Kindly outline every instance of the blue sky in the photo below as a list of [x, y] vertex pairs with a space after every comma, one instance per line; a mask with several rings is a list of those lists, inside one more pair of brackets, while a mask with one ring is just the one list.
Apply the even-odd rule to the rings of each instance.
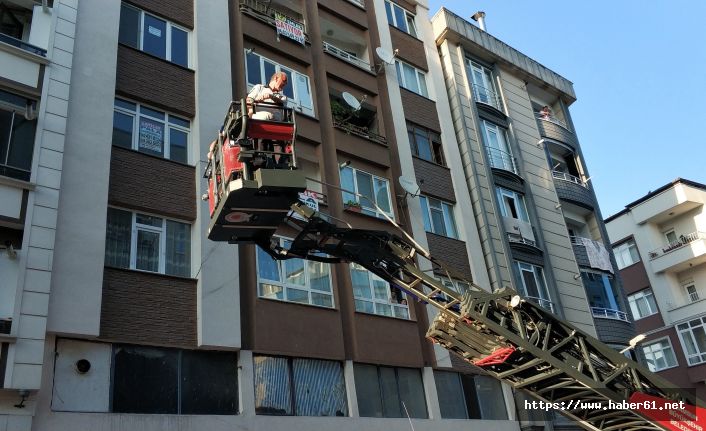
[[485, 11], [488, 32], [573, 82], [577, 98], [570, 110], [603, 215], [607, 217], [621, 210], [626, 205], [678, 177], [706, 183], [706, 153], [704, 131], [706, 124], [706, 1], [698, 0], [625, 0], [603, 1], [546, 0], [540, 1], [516, 0], [429, 0], [432, 15], [442, 6], [465, 18], [480, 10]]

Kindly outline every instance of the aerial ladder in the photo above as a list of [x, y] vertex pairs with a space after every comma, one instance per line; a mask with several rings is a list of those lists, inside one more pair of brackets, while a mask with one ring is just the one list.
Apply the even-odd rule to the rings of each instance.
[[[706, 428], [706, 408], [694, 394], [684, 391], [586, 333], [559, 318], [548, 310], [523, 298], [509, 287], [489, 292], [469, 281], [470, 290], [458, 293], [429, 274], [441, 272], [452, 278], [461, 279], [400, 229], [402, 237], [390, 232], [354, 228], [303, 203], [299, 198], [306, 188], [306, 177], [297, 169], [295, 145], [296, 132], [294, 114], [290, 108], [282, 107], [282, 121], [255, 120], [248, 117], [245, 101], [230, 104], [222, 132], [215, 143], [205, 176], [209, 182], [208, 196], [211, 219], [208, 229], [209, 239], [237, 244], [256, 244], [275, 259], [305, 259], [327, 263], [354, 262], [439, 311], [427, 333], [428, 338], [494, 377], [542, 401], [588, 430], [603, 431], [671, 430], [702, 431]], [[273, 237], [283, 229], [296, 234], [285, 248]], [[279, 151], [265, 149], [258, 140], [279, 141]], [[253, 160], [272, 159], [279, 155], [279, 162], [256, 166]]]

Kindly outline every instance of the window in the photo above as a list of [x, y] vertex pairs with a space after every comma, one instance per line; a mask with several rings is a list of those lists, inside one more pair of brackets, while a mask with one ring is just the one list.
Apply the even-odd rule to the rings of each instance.
[[613, 248], [613, 250], [617, 263], [619, 270], [624, 268], [640, 261], [640, 257], [634, 240], [629, 240]]
[[501, 384], [498, 380], [488, 376], [476, 376], [445, 371], [434, 370], [434, 376], [441, 412], [441, 417], [445, 419], [488, 419], [507, 420], [507, 412]]
[[154, 216], [126, 211], [114, 208], [108, 208], [105, 265], [109, 266], [141, 270], [185, 277], [190, 277], [190, 224], [183, 223]]
[[523, 195], [519, 193], [501, 187], [497, 187], [497, 193], [501, 214], [502, 216], [520, 220], [529, 223], [529, 218]]
[[380, 218], [385, 218], [385, 214], [390, 217], [393, 217], [391, 206], [391, 200], [388, 180], [347, 166], [342, 168], [340, 172], [341, 180], [341, 187], [345, 190], [355, 192], [357, 195], [343, 191], [343, 203], [356, 202], [360, 204], [362, 213]]
[[452, 238], [458, 238], [453, 211], [453, 204], [447, 203], [430, 197], [420, 196], [420, 200], [425, 231]]
[[701, 317], [682, 324], [676, 325], [689, 365], [694, 365], [706, 362], [706, 317]]
[[668, 244], [674, 244], [679, 242], [679, 240], [673, 228], [669, 230], [664, 232], [664, 234]]
[[387, 281], [372, 273], [359, 264], [351, 263], [350, 268], [356, 311], [361, 312], [405, 319], [409, 319], [409, 310], [406, 296], [399, 288], [391, 286]]
[[282, 71], [287, 75], [287, 84], [282, 90], [287, 99], [287, 106], [295, 109], [310, 116], [315, 116], [309, 77], [284, 66], [253, 52], [246, 50], [246, 72], [248, 91], [254, 86], [258, 84], [265, 84], [269, 83], [271, 77], [275, 72]]
[[28, 104], [36, 104], [36, 102], [17, 95], [0, 90], [0, 175], [24, 181], [30, 180], [37, 119], [29, 120], [25, 117]]
[[499, 110], [502, 110], [502, 106], [497, 92], [495, 89], [494, 81], [491, 70], [474, 61], [467, 59], [467, 67], [472, 80], [474, 99], [478, 102], [489, 105]]
[[129, 345], [115, 345], [113, 355], [112, 398], [112, 413], [189, 414], [205, 414], [232, 415], [238, 413], [237, 359], [236, 352], [193, 351]]
[[581, 270], [581, 276], [588, 297], [589, 303], [591, 307], [599, 310], [593, 310], [595, 316], [615, 316], [614, 311], [621, 311], [612, 281], [613, 277], [607, 274], [593, 271]]
[[553, 305], [547, 289], [545, 279], [543, 275], [543, 270], [541, 267], [519, 261], [515, 261], [515, 274], [519, 292], [528, 299], [553, 312]]
[[[258, 291], [260, 297], [333, 308], [334, 307], [331, 280], [330, 268], [328, 264], [300, 259], [275, 260], [258, 246], [257, 253], [258, 279]], [[287, 249], [290, 245], [291, 241], [280, 238], [280, 244]]]
[[348, 416], [345, 382], [342, 365], [338, 362], [321, 360], [260, 356], [253, 356], [254, 366], [255, 402], [256, 414], [261, 415], [327, 416]]
[[188, 53], [189, 49], [188, 43], [189, 35], [187, 30], [179, 27], [174, 24], [123, 3], [121, 7], [119, 34], [119, 42], [134, 48], [184, 67], [189, 67]]
[[410, 12], [389, 0], [385, 0], [385, 6], [388, 23], [394, 26], [404, 32], [407, 33], [416, 38], [417, 34], [415, 22], [415, 16]]
[[483, 132], [483, 136], [485, 140], [485, 147], [489, 163], [491, 167], [501, 169], [512, 172], [516, 174], [518, 173], [517, 167], [514, 156], [512, 154], [508, 145], [506, 130], [488, 121], [482, 120]]
[[[435, 277], [447, 288], [457, 293], [461, 296], [472, 289], [468, 282], [454, 279], [450, 279], [445, 277], [439, 276]], [[434, 298], [438, 300], [441, 299], [446, 302], [450, 302], [452, 300], [444, 293], [440, 293], [438, 298]], [[457, 304], [451, 307], [454, 311], [460, 311], [460, 305]]]
[[426, 82], [425, 73], [408, 64], [398, 60], [395, 60], [398, 82], [400, 86], [408, 90], [428, 98], [428, 94]]
[[403, 418], [408, 416], [412, 418], [428, 418], [421, 373], [419, 369], [384, 367], [380, 366], [360, 364], [355, 363], [354, 368], [354, 374], [360, 417], [367, 417]]
[[413, 154], [423, 159], [440, 165], [445, 166], [443, 154], [440, 134], [429, 129], [409, 123], [407, 123], [407, 127], [408, 135]]
[[648, 288], [628, 296], [628, 302], [634, 319], [637, 320], [657, 313], [658, 311], [657, 305], [652, 291]]
[[699, 296], [695, 286], [694, 284], [691, 284], [684, 286], [689, 302], [695, 302], [699, 300]]
[[677, 363], [673, 349], [669, 338], [664, 338], [662, 340], [641, 346], [649, 369], [654, 372], [677, 366]]
[[170, 159], [182, 163], [188, 163], [188, 143], [190, 124], [188, 120], [134, 103], [115, 98], [113, 132], [113, 145], [135, 150], [149, 154]]

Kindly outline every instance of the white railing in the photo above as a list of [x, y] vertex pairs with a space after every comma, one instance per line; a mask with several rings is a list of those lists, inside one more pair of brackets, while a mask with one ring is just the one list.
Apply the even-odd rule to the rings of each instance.
[[502, 110], [502, 106], [500, 98], [495, 92], [494, 90], [475, 84], [473, 84], [473, 91], [476, 102], [484, 103], [493, 107], [499, 110]]
[[629, 320], [626, 313], [619, 310], [610, 309], [598, 307], [591, 307], [592, 315], [595, 317], [611, 319], [624, 321], [628, 322]]
[[487, 154], [491, 167], [496, 168], [502, 169], [508, 171], [518, 174], [515, 158], [509, 153], [502, 150], [496, 148], [486, 147]]
[[567, 130], [569, 130], [568, 126], [564, 122], [553, 116], [545, 116], [541, 114], [537, 113], [536, 118], [542, 120], [551, 122]]
[[363, 0], [347, 0], [347, 1], [360, 7], [364, 9], [365, 7], [365, 1]]
[[364, 70], [371, 71], [371, 65], [367, 62], [349, 53], [344, 51], [325, 41], [323, 41], [323, 50], [344, 60]]
[[552, 171], [552, 175], [554, 179], [559, 179], [577, 184], [585, 188], [588, 188], [588, 184], [584, 181], [577, 177], [567, 173], [558, 171]]
[[681, 235], [678, 240], [667, 244], [657, 249], [650, 251], [648, 254], [651, 260], [655, 259], [659, 257], [682, 247], [692, 242], [702, 239], [706, 239], [706, 233], [697, 231], [685, 235]]
[[530, 296], [525, 296], [525, 300], [526, 299], [537, 304], [546, 309], [552, 311], [550, 312], [555, 312], [553, 302], [550, 300], [538, 297]]

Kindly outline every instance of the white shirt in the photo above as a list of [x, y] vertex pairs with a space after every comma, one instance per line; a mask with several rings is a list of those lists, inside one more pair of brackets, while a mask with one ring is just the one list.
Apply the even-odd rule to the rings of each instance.
[[[267, 106], [257, 107], [257, 102], [274, 103], [283, 106], [285, 105], [287, 99], [285, 95], [281, 93], [276, 93], [268, 86], [261, 84], [257, 84], [251, 90], [247, 97], [255, 102], [256, 105], [255, 110], [256, 113], [261, 112], [265, 112], [270, 113], [275, 120], [281, 119], [281, 109], [274, 107]], [[274, 98], [273, 95], [277, 95]]]

